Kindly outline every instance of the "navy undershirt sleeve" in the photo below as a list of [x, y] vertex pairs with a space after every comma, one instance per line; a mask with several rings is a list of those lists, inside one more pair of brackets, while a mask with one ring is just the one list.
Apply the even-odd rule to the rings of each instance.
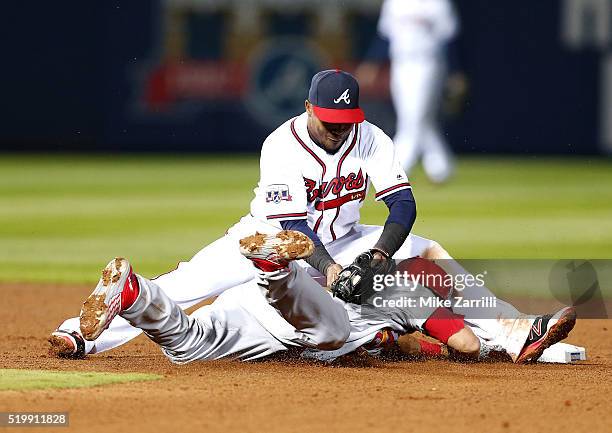
[[416, 219], [416, 205], [414, 197], [410, 189], [404, 189], [384, 197], [383, 199], [389, 210], [389, 215], [385, 224], [396, 223], [404, 227], [409, 233]]
[[416, 219], [416, 205], [411, 190], [408, 189], [399, 191], [388, 196], [383, 199], [389, 209], [389, 215], [383, 229], [383, 231], [378, 241], [373, 248], [382, 252], [388, 257], [392, 257], [403, 244], [409, 235], [412, 227]]
[[326, 275], [327, 269], [335, 262], [323, 244], [318, 236], [308, 225], [306, 219], [301, 219], [299, 220], [289, 220], [280, 222], [281, 226], [284, 230], [293, 230], [301, 232], [308, 236], [313, 242], [315, 246], [314, 250], [311, 256], [305, 259], [307, 263], [319, 271], [321, 274]]
[[285, 230], [291, 230], [298, 231], [308, 236], [313, 242], [316, 247], [323, 244], [318, 236], [308, 225], [306, 219], [300, 219], [298, 220], [288, 220], [280, 221], [281, 227]]

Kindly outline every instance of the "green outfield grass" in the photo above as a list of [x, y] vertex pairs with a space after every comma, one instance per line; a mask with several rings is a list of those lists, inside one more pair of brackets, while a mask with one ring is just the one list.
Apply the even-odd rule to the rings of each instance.
[[120, 373], [67, 372], [61, 371], [5, 369], [0, 369], [0, 391], [15, 390], [19, 391], [28, 390], [34, 390], [56, 388], [84, 388], [103, 385], [130, 382], [156, 380], [163, 377], [155, 374], [131, 373]]
[[[204, 245], [223, 235], [227, 228], [249, 211], [249, 204], [258, 176], [257, 157], [158, 156], [154, 157], [119, 156], [2, 156], [0, 160], [0, 281], [93, 282], [109, 258], [117, 255], [128, 256], [139, 273], [152, 276], [173, 268], [179, 260], [187, 260]], [[412, 177], [419, 213], [414, 232], [437, 240], [458, 258], [612, 258], [612, 162], [605, 159], [500, 158], [461, 158], [455, 179], [447, 185], [435, 186], [428, 183], [419, 170]], [[362, 223], [383, 224], [387, 209], [370, 198], [364, 208]]]

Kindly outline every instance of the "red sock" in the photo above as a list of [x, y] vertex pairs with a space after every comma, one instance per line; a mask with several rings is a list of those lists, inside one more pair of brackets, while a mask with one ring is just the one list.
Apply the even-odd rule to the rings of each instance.
[[431, 343], [424, 340], [419, 340], [421, 354], [428, 356], [436, 357], [441, 355], [441, 345], [435, 343]]
[[130, 275], [126, 281], [123, 292], [121, 294], [121, 302], [122, 310], [125, 310], [131, 307], [138, 297], [140, 290], [139, 284], [136, 275], [130, 270]]
[[464, 323], [463, 316], [454, 313], [448, 309], [440, 307], [434, 311], [434, 312], [424, 324], [423, 327], [427, 335], [436, 339], [445, 344], [447, 344], [450, 337], [464, 328]]

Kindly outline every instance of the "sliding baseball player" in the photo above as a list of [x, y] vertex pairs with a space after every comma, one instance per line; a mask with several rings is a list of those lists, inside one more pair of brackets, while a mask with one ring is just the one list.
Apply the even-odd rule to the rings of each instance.
[[[257, 278], [245, 284], [226, 291], [213, 304], [201, 308], [189, 316], [154, 282], [134, 273], [127, 260], [119, 258], [112, 260], [103, 271], [99, 284], [84, 304], [81, 314], [81, 333], [88, 341], [98, 338], [105, 328], [106, 319], [99, 307], [105, 303], [118, 306], [117, 313], [132, 325], [143, 330], [150, 339], [161, 346], [163, 352], [172, 362], [177, 363], [232, 357], [246, 360], [255, 359], [296, 347], [303, 357], [330, 361], [361, 348], [374, 351], [394, 342], [399, 335], [418, 330], [436, 338], [458, 353], [477, 359], [488, 357], [493, 352], [504, 352], [511, 348], [515, 325], [524, 322], [528, 328], [532, 321], [524, 317], [512, 321], [500, 317], [496, 319], [506, 331], [493, 335], [448, 309], [431, 303], [410, 307], [394, 304], [384, 307], [373, 304], [347, 302], [331, 296], [293, 260], [309, 258], [314, 250], [314, 244], [306, 235], [295, 231], [281, 231], [275, 235], [255, 234], [240, 240], [240, 252], [251, 261], [257, 271]], [[525, 342], [518, 358], [519, 362], [536, 360], [546, 348], [567, 336], [576, 321], [573, 308], [565, 308], [554, 316], [546, 319], [538, 342]], [[332, 290], [334, 294], [352, 300], [367, 293], [372, 286], [366, 275], [371, 274], [372, 256], [368, 253], [361, 256], [350, 266], [345, 269]], [[412, 288], [395, 288], [394, 295], [386, 297], [387, 301], [408, 297], [412, 299], [446, 299], [448, 294], [419, 285]], [[431, 268], [432, 263], [420, 258], [399, 264], [416, 275], [427, 267], [430, 274], [445, 271]], [[340, 286], [349, 288], [348, 292], [339, 291]]]

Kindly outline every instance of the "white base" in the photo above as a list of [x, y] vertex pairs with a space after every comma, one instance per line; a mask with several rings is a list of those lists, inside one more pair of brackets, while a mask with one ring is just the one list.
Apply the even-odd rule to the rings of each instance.
[[556, 343], [544, 351], [542, 355], [538, 360], [538, 362], [553, 363], [571, 363], [579, 361], [586, 361], [586, 352], [585, 348], [564, 343]]

